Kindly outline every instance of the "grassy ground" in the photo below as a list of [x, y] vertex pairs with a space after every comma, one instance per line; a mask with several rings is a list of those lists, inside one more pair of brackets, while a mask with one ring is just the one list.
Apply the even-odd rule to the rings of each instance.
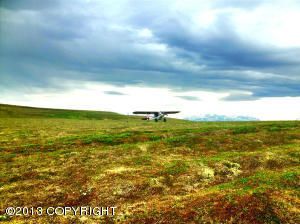
[[[300, 223], [300, 168], [300, 121], [276, 122], [191, 122], [172, 119], [167, 122], [150, 122], [107, 112], [83, 112], [13, 107], [0, 104], [0, 221], [14, 223], [111, 223], [115, 222], [126, 223]], [[54, 206], [116, 206], [116, 217], [101, 216], [44, 216], [9, 217], [4, 215], [4, 209], [9, 206], [45, 207]]]

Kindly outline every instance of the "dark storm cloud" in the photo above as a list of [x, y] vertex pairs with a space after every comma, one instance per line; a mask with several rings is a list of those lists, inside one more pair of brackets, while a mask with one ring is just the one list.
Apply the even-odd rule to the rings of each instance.
[[300, 61], [292, 59], [300, 56], [300, 49], [282, 49], [270, 48], [255, 44], [241, 39], [235, 32], [228, 13], [220, 15], [214, 24], [213, 29], [206, 32], [196, 32], [190, 29], [191, 21], [187, 18], [183, 18], [175, 15], [165, 20], [169, 22], [152, 25], [152, 29], [161, 42], [165, 43], [170, 47], [176, 49], [179, 54], [200, 64], [201, 62], [211, 66], [214, 69], [266, 69], [271, 69], [283, 66], [298, 65]]
[[[220, 13], [217, 18], [209, 28], [202, 29], [195, 29], [188, 13], [183, 14], [171, 9], [172, 1], [153, 2], [147, 1], [115, 1], [103, 2], [78, 0], [70, 2], [61, 0], [45, 1], [24, 0], [20, 1], [1, 1], [0, 16], [0, 88], [24, 88], [30, 91], [31, 87], [48, 88], [65, 88], [58, 80], [97, 81], [120, 85], [158, 86], [167, 87], [178, 91], [193, 90], [203, 90], [224, 92], [231, 91], [251, 92], [252, 96], [233, 94], [223, 100], [253, 100], [262, 97], [287, 96], [300, 96], [300, 81], [299, 74], [300, 52], [299, 48], [279, 48], [270, 45], [266, 46], [246, 40], [240, 37], [232, 23], [230, 12]], [[250, 10], [260, 5], [263, 1], [235, 1], [215, 1], [213, 5], [217, 8], [228, 8], [232, 7]], [[193, 100], [188, 96], [182, 96], [189, 100]]]
[[177, 97], [185, 100], [194, 101], [198, 101], [201, 100], [197, 97], [193, 96], [175, 96]]
[[227, 101], [248, 101], [257, 100], [258, 98], [259, 97], [255, 97], [252, 95], [246, 94], [232, 93], [234, 94], [230, 94], [229, 96], [222, 98], [222, 100]]
[[37, 10], [53, 8], [57, 7], [57, 5], [61, 2], [58, 0], [42, 0], [44, 1], [36, 0], [20, 0], [16, 1], [8, 0], [1, 0], [0, 5], [3, 8], [14, 10]]
[[104, 91], [105, 94], [112, 95], [127, 95], [123, 93], [122, 92], [114, 91]]

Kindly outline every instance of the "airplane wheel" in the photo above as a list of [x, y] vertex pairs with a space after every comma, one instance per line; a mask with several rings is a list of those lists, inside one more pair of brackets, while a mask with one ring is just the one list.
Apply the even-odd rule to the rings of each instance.
[[165, 122], [168, 120], [165, 118], [162, 120]]
[[158, 119], [155, 119], [155, 122], [158, 122]]

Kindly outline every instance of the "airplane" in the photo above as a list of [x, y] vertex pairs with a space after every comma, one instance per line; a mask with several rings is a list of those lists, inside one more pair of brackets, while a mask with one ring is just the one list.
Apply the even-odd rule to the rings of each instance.
[[[155, 122], [159, 121], [160, 120], [164, 121], [165, 123], [167, 120], [165, 116], [167, 116], [169, 114], [175, 114], [181, 112], [179, 111], [134, 111], [133, 114], [145, 114], [148, 116], [143, 117], [142, 120], [155, 120]], [[150, 116], [148, 115], [153, 114], [153, 116]]]

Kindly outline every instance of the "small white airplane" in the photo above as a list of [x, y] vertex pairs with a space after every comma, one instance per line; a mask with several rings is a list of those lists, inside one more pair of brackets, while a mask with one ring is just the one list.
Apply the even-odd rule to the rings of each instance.
[[[160, 120], [164, 121], [165, 123], [167, 120], [165, 116], [167, 116], [169, 114], [175, 114], [181, 112], [179, 111], [134, 111], [133, 114], [145, 114], [148, 116], [143, 117], [142, 120], [155, 120], [155, 122], [159, 121]], [[153, 114], [153, 116], [149, 116], [152, 114]]]

